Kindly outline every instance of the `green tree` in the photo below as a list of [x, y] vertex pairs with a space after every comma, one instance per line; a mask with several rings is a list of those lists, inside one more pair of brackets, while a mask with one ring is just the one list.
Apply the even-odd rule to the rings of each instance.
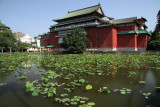
[[0, 46], [0, 47], [1, 51], [3, 54], [3, 49], [6, 47]]
[[38, 38], [38, 37], [35, 36], [34, 39], [36, 43]]
[[158, 51], [159, 50], [160, 52], [160, 9], [157, 15], [157, 23], [155, 29], [152, 34], [151, 39], [148, 41], [147, 50], [154, 50]]
[[6, 51], [8, 51], [12, 52], [13, 49], [15, 51], [17, 49], [16, 44], [16, 40], [13, 35], [11, 31], [12, 30], [6, 30], [1, 32], [0, 33], [0, 47], [4, 47], [2, 48]]
[[30, 48], [30, 45], [26, 43], [24, 43], [20, 41], [18, 41], [17, 44], [18, 44], [18, 48], [23, 52], [25, 49], [26, 51], [29, 46]]
[[61, 44], [63, 48], [67, 49], [70, 53], [82, 53], [86, 48], [89, 42], [89, 40], [87, 38], [85, 33], [82, 33], [80, 28], [77, 28], [71, 31], [71, 32], [64, 36], [63, 37], [63, 43]]

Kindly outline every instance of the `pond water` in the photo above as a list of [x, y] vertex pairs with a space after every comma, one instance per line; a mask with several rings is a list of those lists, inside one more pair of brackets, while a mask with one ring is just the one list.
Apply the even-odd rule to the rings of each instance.
[[[130, 75], [128, 74], [128, 70], [126, 69], [122, 69], [110, 71], [107, 72], [103, 75], [86, 75], [82, 76], [86, 81], [86, 83], [85, 83], [71, 92], [68, 97], [71, 98], [75, 96], [80, 96], [89, 98], [89, 102], [93, 102], [97, 105], [94, 106], [101, 107], [155, 107], [160, 107], [160, 70], [156, 70], [152, 68], [143, 68], [139, 69], [135, 69], [136, 74]], [[37, 64], [30, 64], [30, 65], [29, 69], [21, 68], [21, 69], [24, 73], [23, 75], [27, 77], [27, 79], [23, 80], [21, 80], [15, 76], [18, 73], [13, 71], [8, 71], [2, 72], [2, 69], [0, 72], [0, 83], [7, 83], [7, 85], [1, 86], [0, 87], [0, 107], [12, 107], [10, 106], [19, 107], [61, 107], [65, 106], [65, 105], [58, 103], [54, 101], [55, 96], [52, 98], [48, 98], [43, 95], [36, 96], [32, 96], [30, 92], [26, 92], [26, 86], [25, 86], [27, 81], [33, 81], [37, 79], [41, 79], [42, 74], [38, 74], [35, 72], [39, 70], [43, 71], [47, 70], [46, 68], [42, 67], [38, 67]], [[98, 92], [99, 88], [107, 87], [110, 92], [111, 93], [102, 93]], [[60, 93], [66, 93], [66, 91], [61, 88], [60, 87], [57, 91], [58, 95]], [[88, 84], [92, 84], [92, 89], [90, 90], [86, 91], [86, 85]], [[52, 80], [54, 81], [58, 81], [62, 82], [65, 80], [61, 78], [56, 78]]]

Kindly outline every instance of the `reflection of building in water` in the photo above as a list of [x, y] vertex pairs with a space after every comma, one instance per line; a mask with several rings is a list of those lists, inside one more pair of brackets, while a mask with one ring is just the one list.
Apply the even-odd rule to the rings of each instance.
[[21, 32], [16, 32], [18, 33], [13, 33], [13, 34], [16, 39], [16, 40], [30, 44], [31, 44], [32, 40], [33, 39], [29, 36], [27, 35], [29, 34], [25, 34]]
[[22, 66], [25, 68], [30, 68], [32, 66], [31, 62], [26, 62], [28, 63], [25, 62], [21, 64], [23, 65]]

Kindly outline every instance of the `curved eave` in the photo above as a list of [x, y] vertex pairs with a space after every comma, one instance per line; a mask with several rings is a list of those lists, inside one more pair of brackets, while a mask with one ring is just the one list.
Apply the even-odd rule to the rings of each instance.
[[61, 26], [71, 24], [81, 22], [87, 21], [95, 19], [101, 20], [99, 18], [95, 17], [92, 18], [80, 20], [75, 21], [66, 23], [58, 24], [51, 26], [51, 28]]
[[132, 31], [120, 31], [116, 33], [119, 34], [148, 34], [150, 36], [151, 35], [148, 31], [144, 30], [140, 30], [136, 31], [134, 30], [130, 30]]
[[78, 15], [66, 18], [56, 19], [51, 20], [57, 22], [69, 19], [74, 17], [78, 17], [91, 14], [95, 12], [102, 16], [106, 16], [104, 15], [103, 15], [98, 12], [96, 11], [98, 10], [95, 10], [89, 13]]

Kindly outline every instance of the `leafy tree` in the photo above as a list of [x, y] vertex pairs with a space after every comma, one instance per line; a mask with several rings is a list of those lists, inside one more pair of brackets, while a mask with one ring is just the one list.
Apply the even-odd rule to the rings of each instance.
[[26, 43], [24, 43], [20, 41], [17, 42], [18, 47], [22, 52], [28, 48], [29, 46], [30, 48], [30, 45]]
[[11, 53], [13, 49], [15, 51], [17, 49], [16, 44], [16, 40], [13, 35], [11, 31], [12, 30], [6, 30], [1, 32], [0, 33], [0, 47], [4, 47], [2, 48], [6, 51], [9, 51], [9, 49]]
[[38, 37], [34, 37], [35, 42], [37, 42]]
[[1, 51], [3, 54], [3, 49], [6, 47], [0, 46], [0, 47]]
[[157, 22], [155, 30], [153, 31], [151, 39], [148, 41], [147, 50], [159, 50], [160, 52], [160, 9], [157, 15]]
[[68, 50], [69, 52], [74, 53], [82, 53], [86, 48], [89, 42], [90, 41], [86, 38], [86, 34], [81, 32], [81, 29], [79, 28], [77, 28], [71, 31], [71, 32], [64, 36], [63, 35], [63, 40], [62, 47]]

